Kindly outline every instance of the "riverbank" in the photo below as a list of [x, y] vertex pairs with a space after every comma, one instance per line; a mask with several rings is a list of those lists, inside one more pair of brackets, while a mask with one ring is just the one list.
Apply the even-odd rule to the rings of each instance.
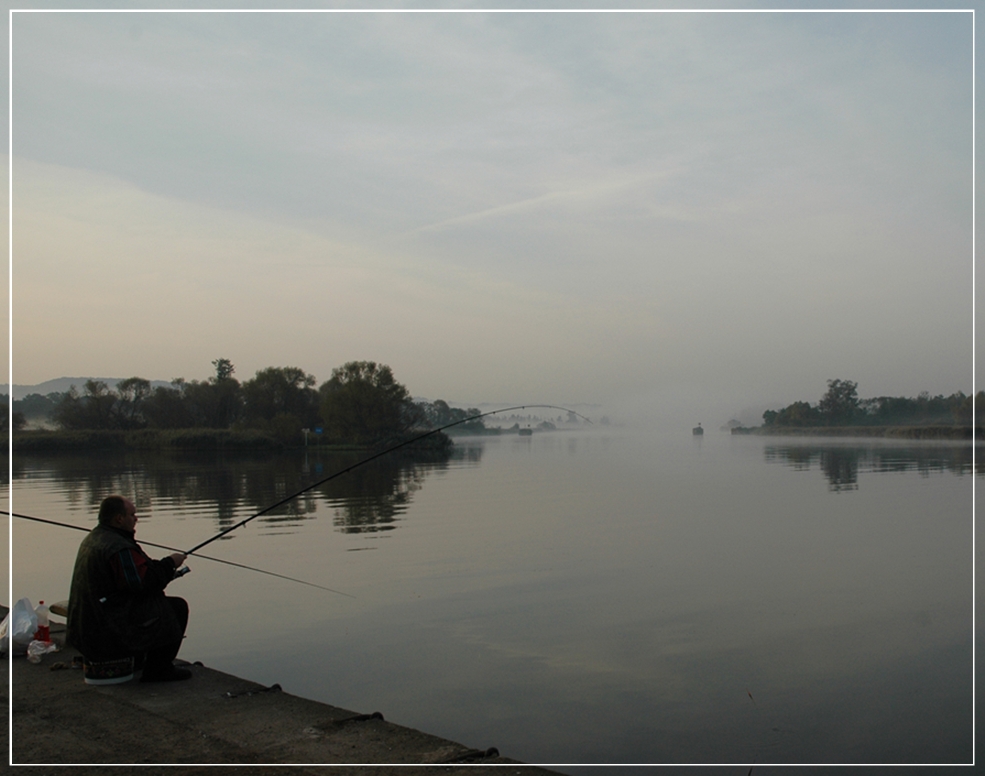
[[[87, 686], [79, 669], [70, 667], [77, 652], [67, 647], [33, 664], [23, 657], [13, 658], [13, 761], [15, 765], [108, 764], [183, 764], [189, 767], [166, 770], [170, 776], [198, 774], [206, 764], [234, 764], [242, 766], [237, 773], [270, 776], [288, 771], [258, 767], [262, 765], [303, 765], [291, 768], [290, 773], [321, 772], [319, 765], [333, 766], [332, 773], [345, 773], [347, 765], [360, 774], [398, 772], [403, 776], [435, 773], [426, 766], [443, 765], [443, 774], [463, 774], [474, 764], [522, 765], [502, 755], [487, 742], [478, 742], [477, 749], [395, 724], [376, 714], [365, 714], [309, 700], [193, 663], [191, 681], [145, 685], [136, 680], [113, 686]], [[529, 776], [548, 775], [550, 770], [524, 765], [504, 772]], [[53, 638], [63, 642], [63, 626], [56, 626]], [[147, 768], [133, 769], [133, 773], [148, 776]], [[8, 725], [1, 726], [5, 749]], [[95, 767], [80, 772], [106, 772]]]
[[[85, 430], [73, 431], [32, 429], [14, 432], [13, 449], [15, 453], [37, 453], [141, 450], [139, 451], [275, 451], [289, 449], [306, 449], [330, 452], [362, 451], [373, 449], [368, 445], [319, 443], [313, 434], [308, 446], [301, 442], [290, 444], [262, 432], [253, 430], [205, 429], [186, 429], [174, 430], [144, 429], [132, 431], [112, 430]], [[414, 444], [415, 451], [442, 452], [451, 447], [452, 441], [444, 434], [439, 432]]]
[[[928, 426], [834, 426], [812, 427], [776, 426], [762, 426], [750, 428], [740, 427], [731, 429], [732, 435], [791, 436], [856, 437], [867, 437], [922, 440], [973, 440], [973, 435], [971, 426]], [[985, 438], [982, 429], [977, 428], [974, 438], [980, 439]]]
[[[116, 430], [68, 430], [36, 428], [15, 431], [13, 441], [14, 453], [45, 453], [111, 451], [272, 451], [299, 449], [327, 452], [366, 451], [376, 449], [371, 445], [321, 442], [319, 435], [309, 434], [307, 441], [286, 442], [262, 431], [200, 428], [169, 430], [164, 429]], [[460, 430], [455, 427], [423, 438], [413, 445], [413, 453], [441, 454], [447, 452], [453, 445], [452, 437], [516, 435], [520, 429], [504, 429], [496, 427]], [[416, 432], [390, 441], [392, 445], [415, 436]], [[0, 439], [0, 447], [7, 449], [8, 437], [4, 434]]]

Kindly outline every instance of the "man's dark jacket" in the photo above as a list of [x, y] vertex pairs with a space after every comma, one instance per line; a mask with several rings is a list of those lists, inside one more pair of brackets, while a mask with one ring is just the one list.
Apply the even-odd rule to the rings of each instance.
[[79, 548], [72, 579], [67, 620], [67, 640], [90, 661], [110, 660], [139, 654], [151, 648], [181, 641], [183, 629], [164, 595], [164, 589], [174, 577], [175, 565], [170, 556], [160, 560], [151, 560], [137, 544], [132, 532], [99, 524], [86, 536]]

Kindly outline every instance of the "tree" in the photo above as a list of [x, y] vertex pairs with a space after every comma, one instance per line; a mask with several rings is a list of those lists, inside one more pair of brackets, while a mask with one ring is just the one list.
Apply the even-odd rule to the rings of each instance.
[[421, 402], [419, 405], [428, 424], [432, 427], [440, 427], [448, 424], [460, 418], [454, 417], [452, 408], [444, 400], [438, 399], [431, 403]]
[[[244, 423], [250, 426], [270, 430], [280, 437], [298, 435], [302, 427], [316, 425], [319, 411], [319, 394], [314, 388], [316, 381], [313, 376], [296, 367], [269, 367], [256, 373], [255, 377], [242, 385]], [[271, 426], [275, 418], [278, 422]]]
[[396, 381], [389, 366], [367, 361], [352, 361], [334, 369], [331, 378], [319, 387], [321, 412], [326, 434], [330, 439], [359, 443], [375, 442], [389, 436], [401, 434], [420, 421], [420, 411], [415, 406], [406, 387]]
[[219, 358], [211, 362], [215, 368], [216, 374], [214, 379], [216, 382], [231, 378], [235, 371], [235, 367], [229, 359]]
[[56, 423], [64, 429], [111, 429], [117, 427], [118, 417], [116, 411], [117, 395], [110, 390], [105, 382], [88, 379], [84, 385], [84, 392], [81, 397], [73, 384], [56, 407], [52, 416]]
[[[775, 413], [774, 424], [782, 426], [794, 426], [803, 427], [816, 426], [821, 422], [818, 408], [813, 407], [807, 402], [797, 401]], [[765, 421], [770, 411], [764, 414]], [[770, 421], [766, 420], [768, 426]]]
[[[952, 413], [956, 424], [961, 425], [972, 425], [974, 402], [972, 396], [965, 396], [960, 392], [954, 396], [960, 395], [960, 401], [953, 404]], [[980, 390], [978, 402], [985, 395]], [[979, 405], [979, 414], [983, 410]]]
[[817, 407], [813, 407], [807, 402], [797, 401], [779, 410], [766, 410], [763, 414], [764, 426], [791, 426], [804, 427], [821, 425], [821, 417]]
[[117, 397], [109, 388], [105, 382], [91, 379], [85, 382], [84, 387], [83, 403], [85, 410], [84, 414], [89, 424], [85, 428], [100, 429], [110, 429], [116, 427], [116, 415], [115, 410], [117, 401]]
[[69, 390], [63, 394], [62, 398], [55, 407], [51, 415], [52, 420], [63, 429], [73, 429], [85, 427], [82, 423], [82, 403], [76, 387], [72, 385]]
[[208, 381], [213, 388], [214, 405], [211, 420], [214, 428], [228, 428], [239, 416], [242, 405], [241, 387], [239, 382], [232, 376], [235, 371], [233, 364], [227, 359], [219, 358], [212, 362], [216, 369], [216, 375]]
[[62, 397], [61, 393], [54, 392], [43, 396], [36, 393], [27, 394], [23, 399], [14, 401], [14, 411], [22, 412], [27, 420], [47, 420]]
[[238, 419], [242, 405], [241, 385], [232, 375], [236, 369], [228, 359], [217, 359], [212, 362], [216, 369], [216, 374], [205, 382], [193, 381], [189, 383], [173, 381], [176, 389], [180, 392], [194, 427], [228, 428]]
[[[9, 432], [10, 428], [9, 424], [11, 419], [8, 404], [0, 404], [0, 432], [5, 434]], [[23, 429], [26, 425], [26, 419], [23, 413], [15, 410], [12, 414], [13, 431], [17, 431]]]
[[177, 378], [171, 381], [171, 386], [158, 386], [146, 400], [143, 404], [143, 414], [149, 424], [153, 427], [167, 429], [175, 429], [192, 427], [194, 423], [190, 407], [185, 395], [187, 384], [183, 378]]
[[847, 380], [836, 379], [827, 381], [828, 389], [818, 404], [818, 409], [823, 420], [832, 425], [846, 424], [850, 423], [855, 419], [859, 409], [859, 399], [857, 393], [857, 383]]
[[880, 425], [921, 424], [946, 424], [950, 423], [967, 424], [971, 422], [971, 400], [960, 391], [947, 397], [940, 395], [931, 397], [927, 391], [923, 391], [915, 398], [882, 396], [859, 401], [863, 421]]
[[142, 412], [144, 403], [151, 393], [151, 386], [148, 380], [137, 377], [132, 377], [118, 382], [116, 387], [118, 398], [115, 409], [118, 419], [118, 425], [125, 429], [135, 429], [146, 425], [146, 421]]
[[443, 400], [439, 399], [431, 403], [421, 401], [415, 405], [419, 409], [420, 419], [419, 425], [426, 425], [431, 428], [439, 428], [452, 423], [459, 423], [450, 433], [468, 434], [473, 433], [482, 433], [485, 429], [484, 421], [480, 418], [466, 422], [461, 422], [468, 418], [481, 414], [477, 408], [464, 409], [451, 407]]

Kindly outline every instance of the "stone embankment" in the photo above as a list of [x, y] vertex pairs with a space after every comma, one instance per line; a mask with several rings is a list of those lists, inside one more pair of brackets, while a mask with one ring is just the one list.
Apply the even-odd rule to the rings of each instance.
[[[537, 776], [551, 772], [501, 757], [495, 748], [476, 749], [385, 721], [380, 714], [364, 714], [308, 700], [193, 663], [193, 679], [174, 683], [143, 684], [136, 680], [112, 686], [87, 686], [80, 668], [71, 668], [76, 652], [68, 647], [33, 664], [23, 657], [13, 657], [13, 765], [46, 765], [31, 772], [38, 775], [59, 773], [74, 776], [111, 772], [103, 766], [121, 764], [182, 765], [177, 768], [114, 768], [111, 773], [150, 776], [160, 769], [162, 776], [205, 776], [207, 764], [238, 764], [237, 774], [253, 776], [326, 772], [329, 765], [334, 774], [397, 773], [401, 776], [433, 776], [437, 764], [442, 774], [464, 774], [477, 764], [503, 765], [496, 773]], [[5, 719], [0, 736], [6, 751], [8, 726]], [[72, 769], [52, 767], [62, 764], [92, 766]]]

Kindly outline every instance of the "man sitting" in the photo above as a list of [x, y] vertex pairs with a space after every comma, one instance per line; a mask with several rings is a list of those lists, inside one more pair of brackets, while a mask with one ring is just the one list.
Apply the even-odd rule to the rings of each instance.
[[179, 551], [158, 561], [150, 559], [135, 541], [136, 508], [132, 501], [121, 496], [109, 496], [100, 505], [97, 526], [83, 539], [78, 552], [71, 585], [67, 621], [67, 640], [91, 663], [134, 657], [136, 667], [143, 665], [142, 682], [185, 680], [193, 675], [188, 669], [175, 667], [172, 662], [178, 653], [188, 620], [188, 605], [184, 599], [164, 596], [164, 590], [186, 557]]

